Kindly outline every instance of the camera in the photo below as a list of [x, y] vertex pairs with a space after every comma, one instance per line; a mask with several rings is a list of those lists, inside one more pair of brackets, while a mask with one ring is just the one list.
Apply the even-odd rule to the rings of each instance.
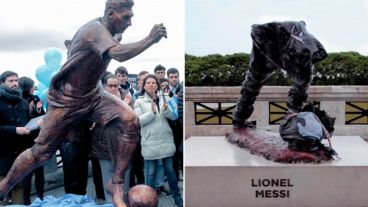
[[33, 95], [30, 97], [31, 102], [32, 100], [34, 104], [37, 104], [40, 100], [41, 99], [37, 96]]

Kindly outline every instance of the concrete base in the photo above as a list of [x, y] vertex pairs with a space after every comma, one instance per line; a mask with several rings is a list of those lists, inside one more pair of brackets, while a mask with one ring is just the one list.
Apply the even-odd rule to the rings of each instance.
[[185, 144], [185, 202], [187, 207], [204, 206], [299, 206], [368, 206], [368, 196], [364, 195], [368, 192], [368, 144], [359, 137], [355, 136], [337, 136], [332, 138], [332, 146], [339, 154], [340, 159], [318, 164], [284, 164], [273, 162], [251, 154], [247, 151], [227, 142], [224, 137], [190, 137]]

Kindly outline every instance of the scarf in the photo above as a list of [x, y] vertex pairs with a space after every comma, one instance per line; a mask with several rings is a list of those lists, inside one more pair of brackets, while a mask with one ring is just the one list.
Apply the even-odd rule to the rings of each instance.
[[20, 102], [23, 98], [22, 97], [22, 91], [19, 87], [15, 89], [12, 89], [4, 85], [0, 85], [0, 97], [6, 99], [12, 103], [16, 103]]

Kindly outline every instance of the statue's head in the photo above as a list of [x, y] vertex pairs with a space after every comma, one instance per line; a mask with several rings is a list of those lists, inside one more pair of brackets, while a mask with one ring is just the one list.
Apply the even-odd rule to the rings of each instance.
[[132, 8], [134, 4], [133, 0], [107, 0], [106, 3], [104, 16], [108, 23], [108, 28], [112, 34], [123, 33], [127, 27], [131, 26], [131, 18], [133, 17], [133, 13]]
[[125, 8], [132, 8], [134, 4], [133, 0], [106, 0], [105, 11], [105, 15], [109, 8], [110, 9], [115, 10], [119, 10]]

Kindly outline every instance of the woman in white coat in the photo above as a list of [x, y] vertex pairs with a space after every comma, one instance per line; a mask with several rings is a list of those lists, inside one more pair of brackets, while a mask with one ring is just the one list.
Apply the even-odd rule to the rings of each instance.
[[155, 75], [148, 75], [144, 80], [142, 86], [143, 86], [141, 92], [142, 96], [138, 97], [134, 105], [134, 110], [139, 118], [141, 129], [141, 137], [142, 155], [144, 159], [145, 183], [153, 188], [155, 188], [156, 167], [159, 160], [162, 160], [166, 176], [167, 176], [171, 193], [173, 194], [176, 205], [181, 206], [183, 202], [181, 197], [175, 172], [173, 168], [173, 156], [176, 150], [173, 138], [173, 134], [169, 125], [167, 119], [174, 119], [175, 115], [167, 106], [167, 101], [169, 100], [169, 96], [160, 92], [159, 87], [160, 85]]

